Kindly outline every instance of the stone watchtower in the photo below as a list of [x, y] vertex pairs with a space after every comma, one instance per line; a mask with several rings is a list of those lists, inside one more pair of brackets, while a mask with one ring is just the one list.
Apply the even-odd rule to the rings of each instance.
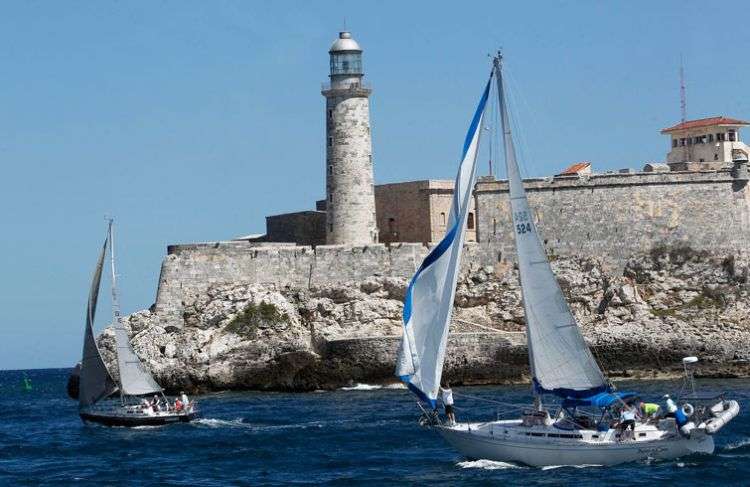
[[364, 245], [377, 242], [378, 233], [376, 228], [372, 154], [369, 114], [369, 97], [371, 90], [363, 81], [362, 50], [349, 32], [341, 32], [329, 50], [330, 58], [330, 82], [325, 84], [322, 93], [326, 100], [326, 244], [341, 244]]

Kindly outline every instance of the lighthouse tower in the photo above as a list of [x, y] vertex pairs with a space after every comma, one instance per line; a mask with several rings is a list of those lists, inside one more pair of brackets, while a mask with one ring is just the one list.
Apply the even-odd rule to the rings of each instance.
[[325, 84], [322, 93], [326, 101], [326, 244], [364, 245], [377, 242], [378, 233], [376, 228], [371, 135], [369, 115], [369, 97], [372, 90], [363, 83], [362, 50], [349, 32], [340, 32], [339, 37], [330, 48], [330, 82]]

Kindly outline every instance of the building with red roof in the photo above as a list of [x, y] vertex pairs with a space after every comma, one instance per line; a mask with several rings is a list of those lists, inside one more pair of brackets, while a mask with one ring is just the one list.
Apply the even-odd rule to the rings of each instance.
[[581, 162], [575, 163], [568, 167], [556, 176], [577, 176], [583, 174], [591, 174], [592, 170], [591, 163], [585, 161]]
[[750, 125], [750, 122], [723, 116], [705, 118], [685, 121], [670, 127], [662, 129], [660, 133], [671, 136], [671, 149], [667, 157], [667, 162], [673, 171], [718, 169], [731, 165], [732, 161], [743, 154], [746, 158], [750, 150], [740, 139], [740, 128]]

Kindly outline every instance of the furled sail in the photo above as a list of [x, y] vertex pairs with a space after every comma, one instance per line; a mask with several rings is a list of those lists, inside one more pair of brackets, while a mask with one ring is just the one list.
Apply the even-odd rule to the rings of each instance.
[[88, 298], [82, 357], [79, 375], [79, 388], [78, 397], [80, 406], [88, 406], [113, 393], [117, 388], [103, 361], [96, 343], [93, 327], [106, 251], [109, 240], [109, 233], [108, 233], [101, 251], [94, 273]]
[[496, 63], [498, 89], [513, 226], [526, 320], [527, 337], [531, 369], [535, 390], [539, 393], [553, 393], [566, 397], [582, 397], [607, 390], [607, 383], [580, 331], [550, 266], [546, 253], [538, 235], [532, 212], [529, 206], [517, 163], [509, 122], [499, 58]]
[[455, 182], [453, 201], [447, 226], [448, 230], [440, 243], [431, 250], [411, 280], [405, 296], [403, 315], [404, 331], [396, 369], [396, 373], [420, 399], [434, 406], [440, 385], [447, 338], [464, 240], [466, 223], [476, 170], [476, 158], [484, 112], [489, 92], [492, 76], [490, 76], [472, 120], [464, 144], [462, 158]]
[[162, 388], [158, 385], [151, 375], [144, 367], [131, 346], [128, 335], [121, 318], [116, 287], [116, 274], [114, 264], [114, 250], [112, 225], [110, 223], [110, 244], [112, 268], [112, 289], [114, 316], [114, 324], [120, 387], [123, 394], [128, 395], [142, 395], [161, 392]]

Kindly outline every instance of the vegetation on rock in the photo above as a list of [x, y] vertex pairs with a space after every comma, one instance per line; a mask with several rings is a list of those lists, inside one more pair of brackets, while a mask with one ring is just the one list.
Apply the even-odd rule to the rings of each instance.
[[272, 304], [264, 301], [257, 305], [251, 302], [225, 326], [225, 330], [243, 337], [250, 338], [254, 338], [257, 334], [257, 329], [279, 324], [290, 319], [286, 313], [280, 313], [278, 309]]

